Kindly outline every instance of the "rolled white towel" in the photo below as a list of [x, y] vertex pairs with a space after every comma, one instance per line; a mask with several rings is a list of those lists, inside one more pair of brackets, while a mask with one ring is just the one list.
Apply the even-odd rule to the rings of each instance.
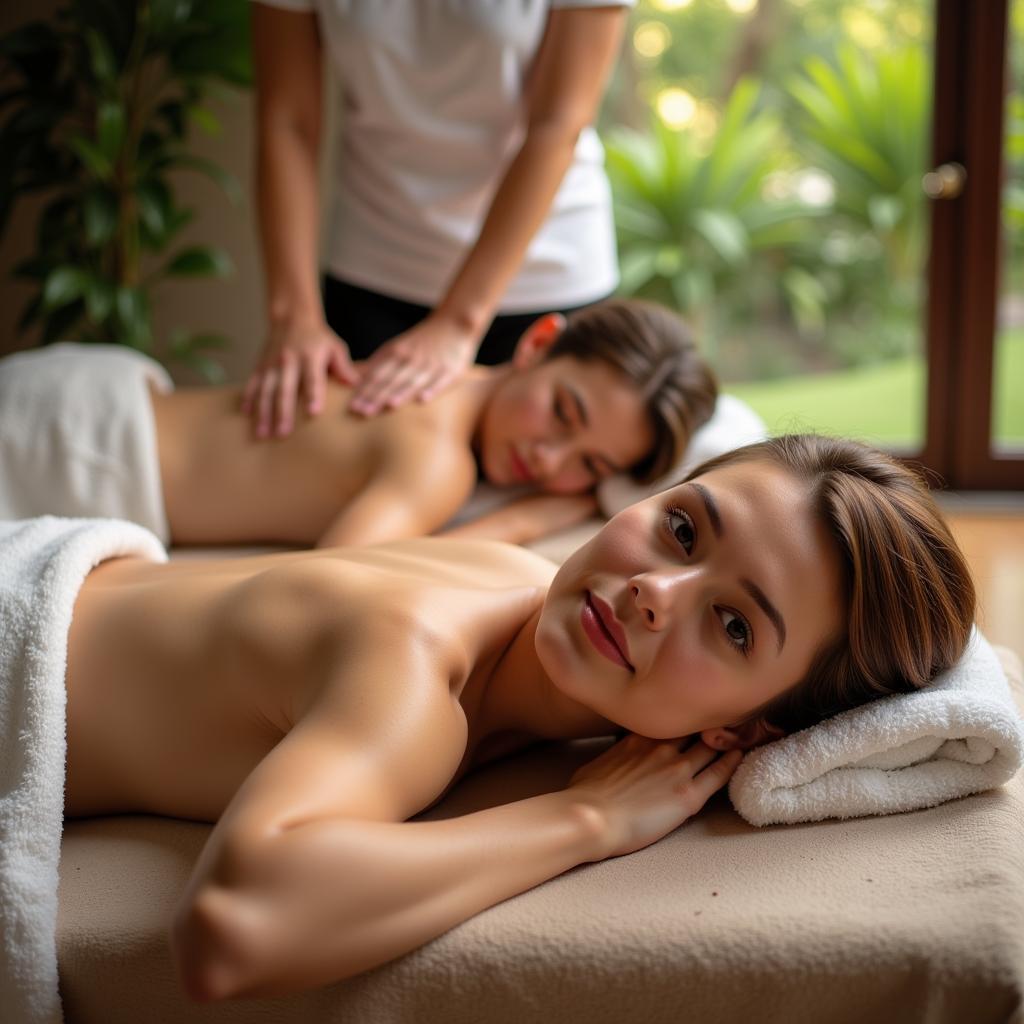
[[752, 825], [765, 825], [894, 813], [924, 808], [1001, 785], [1013, 777], [1024, 761], [1024, 729], [1003, 669], [989, 643], [976, 629], [960, 661], [923, 690], [879, 699], [749, 752], [729, 783], [729, 795], [736, 810]]

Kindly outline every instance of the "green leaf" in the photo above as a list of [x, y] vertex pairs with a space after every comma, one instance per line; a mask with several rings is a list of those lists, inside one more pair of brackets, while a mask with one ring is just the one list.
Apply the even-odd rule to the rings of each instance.
[[55, 269], [49, 274], [43, 288], [43, 305], [49, 311], [65, 305], [79, 298], [84, 292], [86, 285], [86, 274], [81, 270], [75, 267], [63, 266]]
[[638, 247], [623, 253], [620, 259], [620, 284], [619, 289], [622, 294], [629, 295], [637, 294], [657, 273], [657, 250], [652, 247]]
[[112, 176], [112, 163], [102, 151], [93, 143], [79, 134], [74, 134], [68, 140], [68, 144], [89, 172], [100, 181], [108, 181]]
[[739, 265], [746, 260], [748, 253], [748, 235], [741, 222], [735, 215], [723, 210], [703, 210], [693, 211], [693, 229], [701, 236], [721, 259], [728, 264]]
[[196, 123], [203, 132], [209, 136], [218, 136], [221, 132], [222, 128], [219, 119], [209, 109], [195, 105], [188, 108], [188, 115], [191, 120]]
[[169, 188], [161, 181], [153, 179], [140, 184], [136, 190], [140, 220], [147, 235], [147, 242], [151, 248], [156, 248], [164, 243], [168, 235], [172, 211], [172, 199]]
[[124, 107], [118, 102], [109, 100], [100, 103], [97, 112], [97, 135], [98, 149], [111, 164], [116, 161], [124, 139], [125, 125]]
[[85, 291], [86, 310], [90, 319], [95, 323], [99, 324], [106, 320], [114, 307], [115, 291], [113, 284], [108, 280], [89, 275], [86, 282]]
[[101, 246], [113, 237], [118, 222], [118, 212], [116, 198], [107, 188], [95, 187], [86, 193], [82, 206], [83, 223], [87, 242], [93, 246]]
[[88, 50], [91, 70], [97, 82], [102, 85], [111, 86], [115, 85], [118, 73], [114, 56], [107, 40], [96, 30], [88, 27], [85, 32], [85, 39]]
[[114, 308], [120, 330], [118, 341], [136, 348], [145, 350], [149, 348], [151, 333], [148, 304], [145, 294], [141, 289], [124, 286], [118, 286], [115, 292]]
[[206, 246], [194, 246], [181, 251], [166, 265], [163, 272], [168, 275], [183, 276], [203, 276], [207, 275], [224, 276], [232, 272], [233, 266], [228, 254], [222, 250]]
[[156, 162], [156, 166], [179, 167], [195, 170], [206, 175], [218, 184], [233, 202], [239, 203], [243, 200], [240, 185], [235, 177], [221, 168], [210, 160], [185, 153], [178, 152]]

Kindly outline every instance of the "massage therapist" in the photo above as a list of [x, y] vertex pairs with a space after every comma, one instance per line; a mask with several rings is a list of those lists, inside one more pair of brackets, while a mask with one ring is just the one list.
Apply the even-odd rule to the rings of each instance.
[[[602, 147], [591, 125], [620, 45], [629, 0], [262, 0], [253, 5], [253, 41], [257, 86], [257, 193], [267, 297], [268, 332], [261, 358], [245, 389], [244, 405], [259, 437], [290, 433], [298, 406], [311, 416], [321, 412], [328, 375], [355, 386], [351, 410], [368, 416], [413, 399], [427, 400], [460, 376], [474, 359], [491, 364], [507, 360], [526, 325], [543, 313], [576, 309], [609, 295], [617, 284], [615, 241]], [[322, 66], [325, 54], [340, 85], [340, 129], [331, 214], [324, 228], [326, 268], [322, 294], [317, 254], [321, 220], [318, 169], [325, 112]]]

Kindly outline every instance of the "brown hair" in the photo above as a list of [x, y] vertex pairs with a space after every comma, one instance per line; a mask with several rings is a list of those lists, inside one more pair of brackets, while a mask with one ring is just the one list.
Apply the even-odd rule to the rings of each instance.
[[760, 709], [754, 715], [790, 732], [884, 695], [921, 689], [958, 660], [968, 641], [975, 613], [975, 592], [967, 564], [921, 476], [876, 449], [854, 441], [811, 435], [788, 435], [740, 448], [704, 463], [690, 474], [691, 478], [724, 465], [768, 459], [792, 473], [809, 486], [811, 502], [834, 539], [839, 553], [844, 593], [843, 632], [819, 649], [806, 676], [795, 686]]
[[545, 357], [571, 356], [580, 360], [601, 359], [638, 387], [651, 417], [656, 440], [652, 452], [631, 469], [632, 477], [645, 483], [667, 473], [679, 460], [694, 431], [712, 416], [718, 392], [716, 377], [700, 355], [687, 326], [673, 311], [652, 302], [620, 299], [602, 302], [570, 314], [565, 328]]

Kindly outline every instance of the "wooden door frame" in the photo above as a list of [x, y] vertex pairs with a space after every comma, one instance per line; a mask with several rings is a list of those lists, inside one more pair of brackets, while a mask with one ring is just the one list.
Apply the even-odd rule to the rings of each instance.
[[955, 160], [967, 169], [967, 184], [958, 199], [932, 201], [931, 246], [928, 272], [926, 441], [919, 460], [943, 477], [948, 485], [958, 489], [1024, 489], [1024, 456], [1000, 456], [993, 452], [991, 432], [996, 314], [1000, 278], [1002, 163], [1008, 0], [937, 0], [936, 13], [932, 167]]

